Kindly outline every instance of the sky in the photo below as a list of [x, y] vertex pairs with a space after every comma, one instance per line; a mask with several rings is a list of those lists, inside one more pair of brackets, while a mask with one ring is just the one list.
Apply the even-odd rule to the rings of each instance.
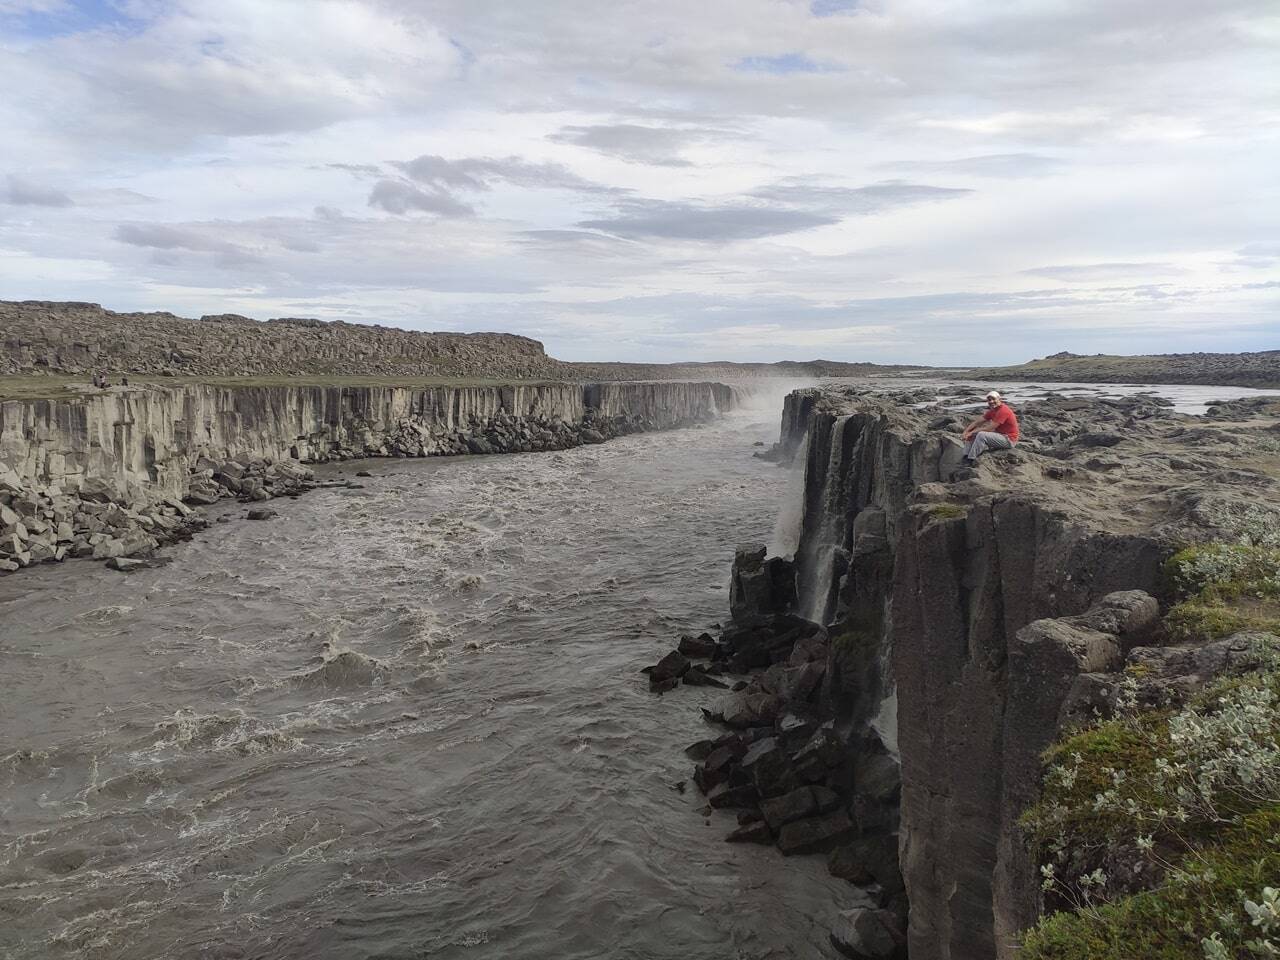
[[433, 330], [502, 330], [536, 337], [559, 359], [644, 361], [824, 359], [950, 365], [1018, 362], [1052, 353], [1232, 351], [1280, 349], [1280, 8], [1273, 0], [683, 0], [505, 0], [0, 0], [0, 298], [96, 301], [112, 309], [307, 317]]

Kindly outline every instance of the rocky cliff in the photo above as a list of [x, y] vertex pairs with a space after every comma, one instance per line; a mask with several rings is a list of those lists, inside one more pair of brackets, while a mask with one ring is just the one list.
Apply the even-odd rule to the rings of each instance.
[[[149, 532], [188, 512], [181, 502], [209, 504], [226, 495], [258, 501], [299, 491], [311, 474], [299, 464], [363, 456], [424, 456], [557, 450], [637, 431], [671, 428], [709, 420], [734, 405], [735, 391], [722, 383], [513, 384], [505, 386], [407, 387], [222, 387], [199, 384], [168, 387], [112, 388], [68, 400], [8, 401], [0, 404], [0, 505], [6, 512], [0, 526], [0, 572], [66, 556], [118, 557], [145, 552], [156, 545]], [[104, 502], [118, 506], [104, 527], [95, 520]]]
[[[1015, 450], [983, 458], [977, 470], [960, 469], [959, 427], [965, 418], [939, 404], [911, 410], [918, 397], [888, 397], [850, 388], [798, 392], [788, 400], [777, 454], [804, 452], [803, 526], [794, 560], [799, 614], [824, 626], [832, 638], [826, 673], [856, 786], [862, 768], [880, 769], [886, 752], [899, 761], [900, 809], [857, 825], [863, 844], [879, 833], [894, 833], [910, 907], [907, 934], [911, 960], [976, 960], [1015, 956], [1021, 932], [1036, 921], [1041, 908], [1037, 868], [1017, 820], [1038, 795], [1040, 755], [1057, 737], [1082, 677], [1118, 670], [1135, 644], [1161, 642], [1155, 625], [1162, 564], [1176, 542], [1230, 538], [1241, 523], [1280, 525], [1280, 496], [1274, 478], [1280, 436], [1273, 418], [1213, 427], [1139, 397], [1081, 405], [1053, 397], [1020, 411], [1024, 440]], [[881, 956], [853, 945], [849, 956]]]

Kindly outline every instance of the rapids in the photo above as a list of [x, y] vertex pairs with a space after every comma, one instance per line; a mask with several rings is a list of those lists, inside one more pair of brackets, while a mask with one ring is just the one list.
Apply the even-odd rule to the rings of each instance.
[[698, 712], [717, 692], [688, 688], [653, 697], [639, 669], [668, 651], [679, 631], [698, 631], [726, 616], [728, 569], [736, 542], [769, 537], [788, 472], [752, 458], [752, 441], [776, 439], [778, 400], [703, 428], [636, 436], [561, 453], [359, 463], [321, 469], [326, 476], [372, 470], [363, 490], [325, 489], [275, 504], [279, 519], [216, 524], [193, 542], [167, 551], [171, 564], [125, 576], [85, 562], [0, 580], [0, 956], [16, 960], [188, 958], [805, 958], [832, 956], [827, 923], [859, 895], [828, 875], [821, 857], [784, 859], [774, 851], [723, 843], [736, 821], [720, 811], [705, 819], [690, 772], [682, 747], [709, 733]]

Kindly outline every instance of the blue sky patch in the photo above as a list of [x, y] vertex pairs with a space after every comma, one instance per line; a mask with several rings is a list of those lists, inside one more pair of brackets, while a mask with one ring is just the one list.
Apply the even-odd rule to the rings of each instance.
[[838, 68], [816, 62], [803, 53], [792, 52], [776, 56], [756, 56], [744, 57], [734, 65], [734, 69], [741, 71], [782, 75], [801, 73], [812, 73], [831, 72]]
[[858, 5], [858, 0], [812, 0], [810, 7], [811, 13], [817, 17], [827, 17], [854, 11]]
[[141, 29], [145, 21], [128, 16], [113, 0], [74, 0], [58, 8], [47, 11], [28, 11], [8, 16], [0, 15], [0, 33], [12, 32], [18, 36], [30, 40], [48, 39], [106, 28], [110, 28], [123, 32], [133, 32]]

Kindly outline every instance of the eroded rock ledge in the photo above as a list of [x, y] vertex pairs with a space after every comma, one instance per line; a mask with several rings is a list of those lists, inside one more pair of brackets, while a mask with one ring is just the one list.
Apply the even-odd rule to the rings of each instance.
[[[912, 960], [978, 960], [1015, 957], [1020, 933], [1035, 922], [1042, 907], [1036, 865], [1017, 820], [1039, 793], [1040, 756], [1066, 724], [1107, 706], [1107, 693], [1127, 661], [1151, 664], [1163, 690], [1193, 689], [1217, 668], [1231, 669], [1233, 644], [1172, 646], [1160, 627], [1162, 564], [1180, 543], [1237, 539], [1245, 528], [1277, 530], [1280, 523], [1280, 423], [1261, 403], [1217, 421], [1179, 415], [1151, 396], [1087, 402], [1053, 396], [1018, 409], [1025, 440], [1012, 451], [982, 458], [977, 470], [960, 470], [959, 429], [969, 417], [921, 396], [836, 388], [800, 391], [788, 398], [776, 457], [802, 455], [805, 474], [802, 528], [794, 557], [764, 560], [752, 550], [740, 554], [734, 577], [734, 633], [765, 616], [798, 616], [823, 628], [798, 661], [782, 649], [782, 664], [732, 695], [759, 716], [752, 738], [779, 736], [782, 715], [828, 725], [846, 753], [838, 764], [849, 827], [840, 833], [852, 856], [891, 837], [909, 902], [906, 938]], [[888, 913], [846, 915], [835, 940], [849, 956], [893, 956], [899, 947], [883, 936], [859, 939], [858, 930], [890, 922], [893, 904]], [[818, 648], [822, 693], [797, 700], [778, 682]], [[885, 756], [893, 759], [901, 806], [868, 808], [862, 782], [896, 805], [898, 791], [885, 788]], [[794, 600], [781, 587], [795, 579]], [[752, 700], [772, 690], [775, 701]]]
[[0, 573], [75, 556], [116, 560], [148, 553], [159, 544], [188, 536], [204, 523], [190, 508], [230, 497], [252, 502], [301, 493], [315, 484], [307, 463], [372, 456], [412, 457], [558, 450], [641, 431], [679, 427], [709, 420], [735, 405], [734, 389], [720, 383], [596, 383], [412, 388], [377, 386], [222, 387], [198, 384], [170, 387], [118, 388], [70, 400], [9, 401], [0, 404]]

